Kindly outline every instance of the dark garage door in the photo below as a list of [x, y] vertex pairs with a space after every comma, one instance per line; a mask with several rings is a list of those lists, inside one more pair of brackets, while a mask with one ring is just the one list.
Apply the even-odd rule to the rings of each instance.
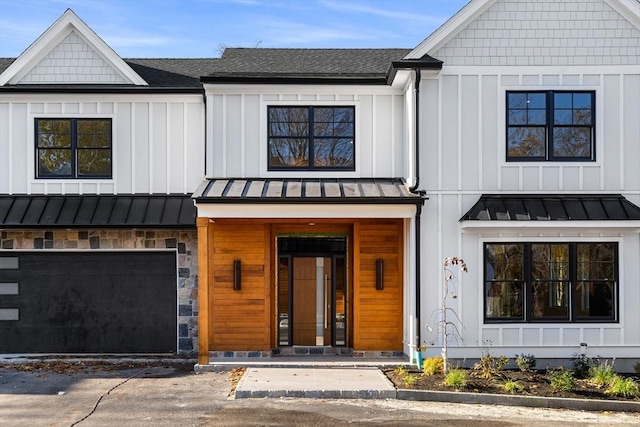
[[167, 353], [176, 351], [176, 252], [138, 252], [0, 252], [0, 353]]

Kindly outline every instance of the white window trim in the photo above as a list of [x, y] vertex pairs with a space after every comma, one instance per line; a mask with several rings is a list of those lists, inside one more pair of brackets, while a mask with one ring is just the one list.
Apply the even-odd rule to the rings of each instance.
[[[117, 122], [116, 114], [112, 113], [103, 114], [95, 113], [90, 114], [40, 113], [31, 113], [28, 115], [27, 142], [27, 157], [28, 161], [27, 168], [27, 172], [29, 179], [29, 185], [46, 184], [67, 184], [71, 183], [88, 184], [111, 184], [115, 183], [117, 170], [116, 166], [117, 152], [116, 136]], [[36, 160], [35, 139], [35, 119], [46, 119], [48, 118], [59, 119], [111, 119], [112, 123], [111, 146], [112, 155], [111, 162], [112, 171], [111, 178], [96, 179], [88, 178], [54, 178], [40, 179], [36, 178], [35, 169]]]

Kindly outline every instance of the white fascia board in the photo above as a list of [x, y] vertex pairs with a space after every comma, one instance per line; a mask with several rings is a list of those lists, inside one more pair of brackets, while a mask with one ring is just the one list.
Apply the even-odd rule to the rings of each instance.
[[406, 55], [404, 59], [417, 59], [434, 52], [444, 45], [480, 15], [494, 4], [498, 0], [472, 0], [423, 41], [414, 49], [410, 53]]
[[532, 221], [525, 220], [521, 221], [516, 221], [510, 220], [506, 221], [492, 220], [466, 220], [460, 222], [460, 228], [466, 230], [474, 231], [504, 229], [541, 229], [583, 229], [591, 231], [598, 229], [617, 229], [640, 233], [640, 221], [634, 220], [622, 221], [613, 220], [591, 221], [586, 220], [576, 221], [542, 221], [538, 220]]
[[406, 204], [402, 205], [396, 204], [373, 205], [363, 204], [350, 205], [346, 204], [335, 205], [327, 204], [254, 204], [216, 203], [195, 203], [198, 217], [215, 218], [272, 218], [295, 219], [301, 218], [318, 219], [373, 218], [414, 218], [417, 208], [412, 204]]
[[67, 9], [61, 17], [57, 20], [12, 63], [0, 76], [0, 86], [8, 84], [16, 84], [42, 59], [69, 34], [74, 30], [86, 43], [94, 48], [103, 58], [107, 62], [127, 80], [132, 84], [146, 86], [148, 85], [128, 64], [70, 9]]
[[403, 94], [402, 87], [394, 87], [386, 85], [323, 85], [311, 84], [307, 85], [303, 84], [233, 84], [205, 83], [203, 84], [206, 95], [219, 95], [224, 94], [228, 95], [235, 94], [239, 95], [246, 94], [312, 94], [349, 95], [376, 95]]
[[637, 28], [640, 29], [640, 2], [637, 0], [604, 0], [607, 5], [608, 5]]

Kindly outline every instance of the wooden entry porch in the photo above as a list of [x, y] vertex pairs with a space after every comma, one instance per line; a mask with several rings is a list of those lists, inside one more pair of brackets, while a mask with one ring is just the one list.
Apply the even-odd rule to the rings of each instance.
[[[346, 236], [347, 326], [345, 347], [358, 351], [401, 352], [403, 347], [403, 272], [404, 220], [398, 219], [317, 220], [228, 219], [198, 218], [199, 284], [198, 292], [199, 308], [199, 364], [209, 364], [209, 352], [234, 352], [263, 353], [279, 347], [278, 338], [279, 319], [277, 314], [278, 290], [277, 237], [287, 235]], [[376, 289], [376, 260], [384, 262], [384, 289]], [[240, 261], [240, 289], [234, 289], [234, 261]]]

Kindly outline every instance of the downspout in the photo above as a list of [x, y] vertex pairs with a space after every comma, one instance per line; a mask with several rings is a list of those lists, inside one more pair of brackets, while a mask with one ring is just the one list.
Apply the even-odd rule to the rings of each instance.
[[[421, 341], [421, 323], [420, 319], [421, 305], [421, 270], [420, 266], [421, 254], [421, 243], [420, 239], [421, 231], [421, 218], [422, 204], [417, 204], [415, 218], [415, 263], [415, 295], [416, 299], [415, 304], [416, 334], [416, 352], [419, 349]], [[419, 184], [419, 133], [420, 129], [419, 106], [421, 72], [420, 68], [415, 68], [414, 97], [415, 107], [414, 105], [415, 117], [414, 121], [415, 131], [414, 161], [415, 175], [415, 179], [413, 184], [409, 189], [410, 192], [424, 196], [425, 190], [418, 190]]]

